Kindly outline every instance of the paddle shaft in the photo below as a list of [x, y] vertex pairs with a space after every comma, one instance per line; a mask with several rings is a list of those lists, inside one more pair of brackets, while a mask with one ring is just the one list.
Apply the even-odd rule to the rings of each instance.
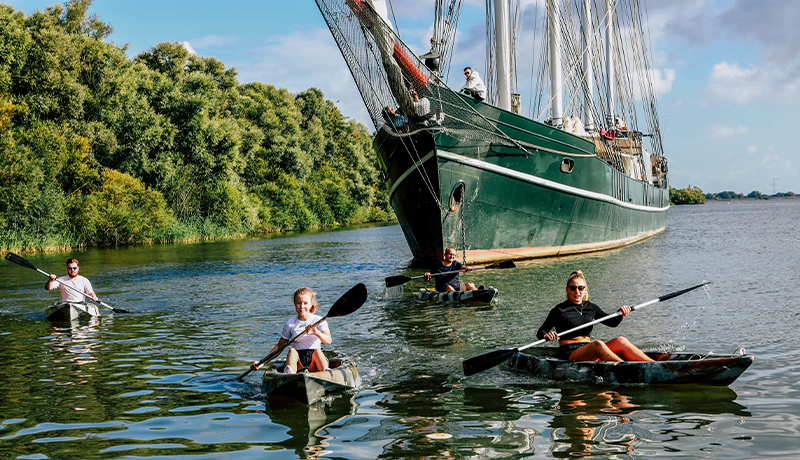
[[[547, 342], [545, 338], [524, 346], [497, 350], [465, 360], [463, 363], [463, 367], [465, 375], [471, 375], [496, 366], [503, 362], [509, 357], [515, 353], [540, 344]], [[708, 284], [711, 282], [704, 282], [695, 286], [661, 296], [655, 299], [631, 307], [631, 311], [643, 308], [647, 306], [673, 298]], [[622, 315], [622, 312], [618, 311], [617, 312], [570, 329], [558, 333], [558, 335], [565, 335], [605, 321], [611, 318]]]
[[[409, 281], [425, 277], [425, 275], [421, 275], [412, 277], [400, 276], [394, 276], [386, 278], [385, 281], [387, 287], [392, 287], [407, 283]], [[504, 261], [506, 262], [501, 262], [482, 267], [470, 268], [469, 271], [473, 271], [485, 269], [498, 269], [515, 268], [516, 266], [513, 261]], [[434, 273], [428, 274], [432, 277], [435, 276], [450, 275], [448, 274], [467, 272], [467, 268], [458, 270]]]
[[[256, 369], [262, 366], [266, 363], [273, 360], [279, 356], [283, 351], [301, 337], [307, 334], [308, 329], [315, 327], [320, 324], [329, 318], [326, 316], [321, 319], [310, 326], [304, 331], [298, 334], [274, 351], [269, 354], [264, 358], [256, 363]], [[240, 380], [254, 370], [252, 367], [246, 371], [238, 376], [236, 380]]]
[[[461, 269], [459, 270], [436, 273], [430, 273], [431, 277], [451, 274], [456, 273], [460, 273], [468, 271], [465, 269]], [[481, 267], [473, 268], [469, 271], [475, 271], [489, 268], [493, 268], [494, 267], [485, 266], [487, 267]], [[420, 275], [418, 276], [410, 277], [409, 280], [417, 279], [426, 277], [424, 276], [426, 275]]]

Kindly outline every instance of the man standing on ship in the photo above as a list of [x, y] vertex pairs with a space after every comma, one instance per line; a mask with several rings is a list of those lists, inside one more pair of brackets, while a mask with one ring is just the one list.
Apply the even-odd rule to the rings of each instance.
[[451, 291], [476, 290], [474, 283], [469, 283], [462, 285], [459, 280], [458, 270], [463, 270], [467, 272], [472, 271], [471, 267], [463, 265], [455, 260], [456, 256], [456, 250], [452, 247], [448, 247], [445, 252], [444, 260], [434, 265], [430, 272], [426, 272], [424, 275], [425, 282], [430, 281], [433, 277], [430, 273], [439, 273], [454, 272], [450, 274], [436, 276], [436, 291], [439, 292]]
[[469, 67], [465, 67], [464, 73], [467, 79], [465, 84], [461, 89], [462, 92], [474, 98], [478, 103], [485, 99], [487, 90], [485, 85], [478, 73], [474, 71]]

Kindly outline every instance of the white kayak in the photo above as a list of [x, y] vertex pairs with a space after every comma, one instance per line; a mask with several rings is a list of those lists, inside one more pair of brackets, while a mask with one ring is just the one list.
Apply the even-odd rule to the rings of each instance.
[[45, 308], [45, 315], [48, 320], [53, 321], [70, 321], [78, 319], [95, 317], [99, 316], [99, 310], [97, 306], [90, 303], [68, 302], [57, 302], [50, 305]]

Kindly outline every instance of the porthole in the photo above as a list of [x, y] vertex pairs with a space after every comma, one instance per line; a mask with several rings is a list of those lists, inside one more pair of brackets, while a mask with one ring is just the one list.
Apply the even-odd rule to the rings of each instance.
[[449, 203], [449, 208], [451, 212], [457, 212], [464, 198], [464, 194], [465, 186], [463, 182], [459, 182], [456, 186], [451, 193]]
[[571, 173], [574, 167], [574, 162], [573, 160], [568, 158], [564, 158], [562, 161], [560, 168], [561, 171], [568, 174]]

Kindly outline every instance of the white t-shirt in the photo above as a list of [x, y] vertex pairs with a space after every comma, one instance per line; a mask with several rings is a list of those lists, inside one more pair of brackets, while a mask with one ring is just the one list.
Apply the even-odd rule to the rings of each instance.
[[[300, 321], [296, 315], [285, 323], [281, 334], [281, 338], [288, 340], [305, 331], [307, 327], [319, 321], [322, 317], [318, 315], [311, 314], [306, 321]], [[310, 334], [306, 334], [295, 341], [292, 345], [296, 350], [317, 349], [321, 348], [321, 341], [316, 335]], [[327, 332], [329, 331], [327, 320], [316, 326], [320, 331]]]
[[93, 289], [89, 280], [83, 276], [79, 275], [73, 278], [67, 275], [55, 279], [60, 283], [56, 283], [60, 291], [62, 302], [85, 302], [86, 297], [63, 285], [65, 284], [87, 294], [93, 294]]

